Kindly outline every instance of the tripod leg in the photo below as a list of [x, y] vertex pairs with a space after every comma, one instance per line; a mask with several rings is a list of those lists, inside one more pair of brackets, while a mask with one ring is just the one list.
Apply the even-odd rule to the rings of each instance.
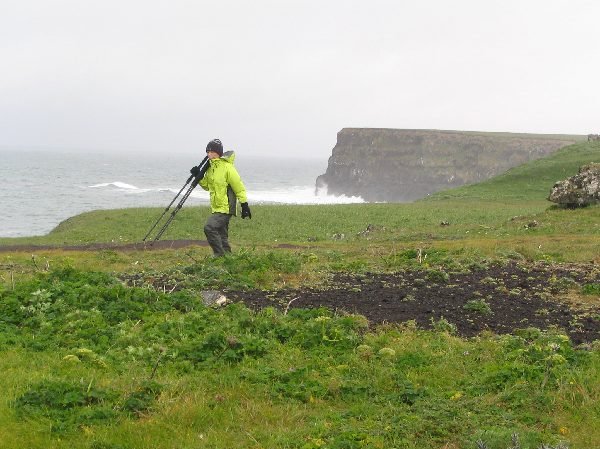
[[183, 187], [165, 210], [161, 216], [144, 238], [143, 241], [145, 242], [147, 238], [158, 223], [163, 217], [175, 200], [181, 193], [191, 180], [193, 180], [190, 186], [176, 207], [172, 212], [171, 215], [167, 221], [162, 227], [153, 240], [157, 242], [173, 220], [178, 211], [182, 208], [184, 203], [190, 195], [192, 191], [198, 184], [206, 172], [209, 166], [209, 161], [208, 157], [205, 157], [200, 164], [198, 174], [197, 176], [190, 176]]
[[144, 243], [148, 237], [164, 216], [168, 211], [172, 205], [192, 179], [193, 177], [194, 176], [190, 176], [184, 185], [163, 212], [161, 216], [159, 218], [150, 229], [147, 233], [143, 239]]
[[171, 213], [171, 215], [167, 221], [159, 231], [153, 241], [158, 241], [162, 235], [166, 230], [175, 217], [175, 216], [183, 206], [183, 205], [190, 195], [192, 191], [198, 183], [196, 179], [189, 188], [176, 207]]

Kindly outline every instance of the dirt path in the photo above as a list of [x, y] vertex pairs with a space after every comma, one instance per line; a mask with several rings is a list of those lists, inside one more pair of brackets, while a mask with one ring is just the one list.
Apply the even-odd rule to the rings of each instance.
[[[204, 240], [162, 240], [155, 242], [141, 242], [122, 244], [124, 243], [94, 243], [78, 245], [0, 245], [0, 253], [13, 252], [22, 252], [33, 253], [37, 251], [52, 250], [77, 251], [97, 251], [102, 250], [125, 251], [148, 251], [157, 250], [180, 249], [193, 246], [208, 247], [208, 242]], [[275, 248], [290, 249], [302, 248], [299, 246], [288, 244], [279, 244]]]
[[124, 244], [108, 243], [93, 243], [81, 245], [14, 245], [0, 246], [0, 253], [5, 252], [33, 252], [45, 250], [83, 251], [113, 250], [116, 251], [129, 251], [179, 249], [191, 246], [208, 246], [207, 242], [203, 240], [161, 240], [157, 242], [140, 242]]

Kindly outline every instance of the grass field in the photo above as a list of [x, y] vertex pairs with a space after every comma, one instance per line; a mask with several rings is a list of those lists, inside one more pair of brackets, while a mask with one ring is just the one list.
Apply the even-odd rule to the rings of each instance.
[[[193, 289], [161, 290], [146, 285], [124, 286], [123, 278], [183, 279], [199, 288], [213, 288], [216, 277], [240, 288], [275, 289], [291, 285], [324, 286], [332, 271], [372, 272], [433, 269], [466, 270], [470, 265], [504, 261], [600, 264], [600, 206], [571, 210], [556, 208], [545, 199], [554, 182], [576, 173], [579, 166], [600, 159], [600, 144], [582, 143], [564, 149], [549, 157], [514, 169], [487, 182], [443, 192], [411, 204], [373, 204], [322, 206], [253, 206], [253, 220], [232, 220], [230, 232], [235, 254], [223, 262], [211, 260], [206, 246], [162, 251], [68, 251], [54, 249], [0, 252], [0, 447], [120, 449], [128, 448], [443, 448], [447, 449], [568, 447], [585, 449], [600, 447], [600, 342], [575, 347], [559, 329], [544, 331], [526, 328], [512, 335], [499, 336], [488, 333], [472, 339], [459, 338], [443, 319], [426, 331], [410, 323], [372, 327], [361, 316], [335, 314], [325, 309], [253, 312], [238, 303], [218, 310], [202, 305]], [[67, 220], [46, 236], [0, 240], [0, 245], [76, 245], [94, 242], [123, 243], [139, 242], [164, 209], [152, 208], [89, 212]], [[207, 208], [182, 208], [164, 239], [201, 239]], [[600, 286], [591, 282], [580, 295], [596, 307], [600, 306]]]

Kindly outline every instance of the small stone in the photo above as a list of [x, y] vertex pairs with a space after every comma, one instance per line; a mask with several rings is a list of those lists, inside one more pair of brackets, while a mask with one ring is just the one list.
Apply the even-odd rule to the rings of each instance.
[[222, 292], [214, 290], [208, 291], [202, 291], [201, 296], [203, 304], [207, 306], [221, 306], [225, 305], [228, 301], [228, 299]]

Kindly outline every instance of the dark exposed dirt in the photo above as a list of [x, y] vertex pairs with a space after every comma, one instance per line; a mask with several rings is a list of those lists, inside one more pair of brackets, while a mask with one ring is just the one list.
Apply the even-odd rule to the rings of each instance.
[[467, 337], [474, 336], [486, 330], [499, 334], [511, 333], [515, 330], [530, 327], [545, 329], [554, 326], [564, 330], [576, 344], [600, 339], [600, 296], [580, 294], [582, 285], [600, 283], [600, 270], [595, 265], [560, 265], [540, 264], [527, 266], [512, 263], [507, 265], [498, 264], [473, 269], [463, 273], [449, 273], [446, 280], [441, 272], [407, 271], [390, 274], [334, 275], [327, 289], [291, 289], [274, 292], [254, 291], [227, 292], [227, 296], [233, 301], [242, 301], [253, 309], [275, 306], [282, 309], [296, 307], [306, 308], [325, 307], [342, 312], [363, 314], [372, 323], [395, 323], [413, 320], [422, 328], [428, 328], [442, 318], [455, 325], [458, 334]]
[[83, 251], [94, 251], [103, 250], [126, 251], [154, 250], [175, 249], [179, 249], [191, 246], [208, 246], [208, 242], [201, 240], [160, 240], [156, 242], [141, 242], [122, 244], [124, 243], [96, 243], [77, 245], [14, 245], [0, 246], [0, 252], [32, 252], [46, 250]]

